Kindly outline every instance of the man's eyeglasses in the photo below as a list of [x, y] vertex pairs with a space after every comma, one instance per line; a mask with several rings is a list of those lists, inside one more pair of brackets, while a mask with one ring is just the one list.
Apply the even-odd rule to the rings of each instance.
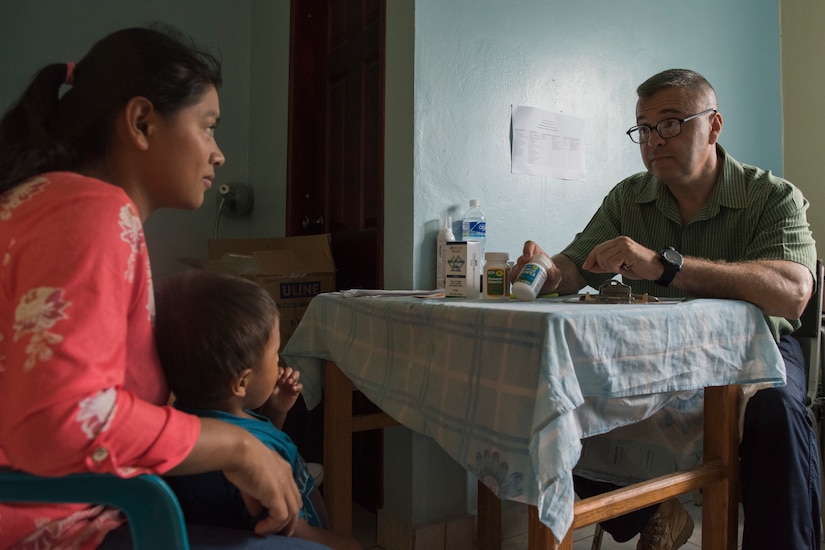
[[654, 129], [662, 138], [666, 139], [678, 136], [682, 131], [682, 125], [686, 122], [694, 119], [708, 113], [717, 112], [716, 108], [710, 108], [696, 114], [681, 119], [677, 118], [668, 118], [661, 121], [654, 127], [647, 125], [638, 125], [629, 129], [626, 133], [634, 143], [642, 144], [648, 142]]

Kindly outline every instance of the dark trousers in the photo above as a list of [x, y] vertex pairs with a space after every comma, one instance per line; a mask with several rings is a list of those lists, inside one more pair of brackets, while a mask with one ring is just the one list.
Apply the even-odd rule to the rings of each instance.
[[[331, 550], [326, 546], [306, 540], [281, 536], [260, 537], [249, 530], [237, 530], [229, 528], [203, 525], [196, 525], [186, 524], [190, 550]], [[106, 535], [98, 550], [133, 550], [133, 546], [128, 523]]]
[[[744, 550], [785, 548], [794, 550], [819, 549], [821, 536], [820, 515], [820, 471], [817, 440], [805, 402], [807, 383], [803, 356], [798, 340], [784, 335], [778, 345], [786, 366], [787, 384], [782, 387], [761, 390], [750, 399], [746, 407], [740, 453], [741, 492], [745, 518], [742, 546]], [[602, 527], [620, 543], [631, 539], [642, 530], [656, 510], [656, 505], [602, 523]], [[577, 494], [584, 498], [615, 489], [615, 485], [574, 476], [574, 486]]]

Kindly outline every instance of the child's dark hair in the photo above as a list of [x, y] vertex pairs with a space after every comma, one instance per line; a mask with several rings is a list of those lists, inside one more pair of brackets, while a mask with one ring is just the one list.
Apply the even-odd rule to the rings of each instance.
[[37, 73], [16, 104], [11, 107], [0, 121], [0, 194], [38, 173], [59, 170], [74, 170], [84, 163], [104, 157], [108, 152], [112, 137], [114, 119], [130, 99], [140, 96], [148, 99], [160, 114], [170, 117], [181, 109], [197, 103], [211, 85], [218, 89], [222, 82], [220, 61], [208, 52], [198, 49], [188, 38], [167, 27], [131, 28], [115, 32], [98, 41], [71, 71], [71, 84], [61, 96], [61, 90], [66, 81], [70, 63], [49, 64]]
[[279, 312], [274, 300], [261, 286], [252, 281], [231, 275], [199, 270], [192, 270], [166, 280], [156, 292], [156, 317], [155, 322], [157, 349], [167, 380], [179, 403], [191, 407], [209, 408], [212, 403], [230, 396], [230, 381], [245, 369], [258, 369]]

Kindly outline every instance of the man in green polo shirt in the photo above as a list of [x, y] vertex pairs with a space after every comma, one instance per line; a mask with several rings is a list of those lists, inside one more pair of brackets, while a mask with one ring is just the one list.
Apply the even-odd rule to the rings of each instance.
[[[820, 481], [816, 438], [805, 406], [806, 384], [804, 361], [798, 342], [791, 335], [812, 293], [817, 252], [806, 218], [808, 203], [796, 187], [769, 172], [737, 162], [717, 142], [723, 125], [714, 90], [704, 77], [692, 71], [672, 69], [653, 76], [637, 88], [636, 125], [626, 132], [639, 147], [647, 171], [632, 176], [614, 186], [584, 230], [559, 254], [552, 257], [554, 263], [542, 292], [575, 293], [587, 285], [597, 287], [608, 277], [619, 273], [631, 283], [634, 292], [666, 297], [698, 297], [746, 300], [761, 308], [774, 333], [787, 370], [787, 386], [761, 390], [748, 402], [740, 448], [742, 497], [745, 513], [743, 548], [820, 548]], [[693, 522], [676, 498], [601, 524], [620, 543], [641, 532], [638, 550], [680, 548], [693, 531]], [[584, 498], [616, 487], [576, 476], [576, 491]], [[535, 253], [544, 253], [534, 241], [527, 241], [514, 269], [516, 274]]]

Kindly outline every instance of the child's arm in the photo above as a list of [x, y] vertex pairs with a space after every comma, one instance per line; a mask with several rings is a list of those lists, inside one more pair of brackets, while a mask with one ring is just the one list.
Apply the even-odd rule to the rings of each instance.
[[272, 394], [266, 403], [261, 408], [261, 413], [268, 417], [278, 429], [283, 429], [283, 425], [287, 414], [295, 403], [303, 388], [302, 384], [299, 382], [300, 372], [289, 367], [282, 370], [275, 388]]

